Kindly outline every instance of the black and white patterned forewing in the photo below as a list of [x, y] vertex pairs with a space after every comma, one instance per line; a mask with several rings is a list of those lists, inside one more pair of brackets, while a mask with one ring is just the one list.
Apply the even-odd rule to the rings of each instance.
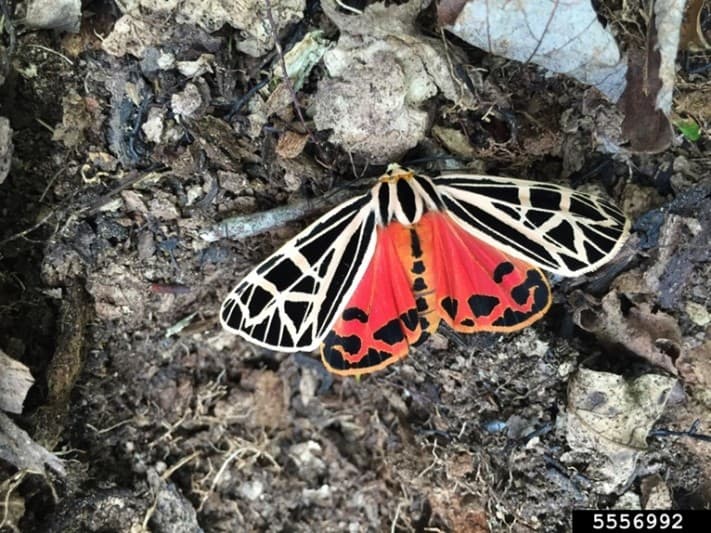
[[225, 328], [256, 344], [281, 351], [314, 350], [328, 332], [360, 281], [373, 255], [376, 242], [376, 211], [371, 193], [348, 201], [328, 212], [287, 243], [248, 274], [230, 294], [223, 303], [220, 315], [221, 321]]
[[432, 179], [448, 211], [465, 229], [478, 238], [538, 267], [563, 276], [576, 276], [594, 270], [609, 260], [618, 252], [628, 235], [630, 222], [620, 210], [605, 199], [552, 184], [481, 175], [451, 174]]

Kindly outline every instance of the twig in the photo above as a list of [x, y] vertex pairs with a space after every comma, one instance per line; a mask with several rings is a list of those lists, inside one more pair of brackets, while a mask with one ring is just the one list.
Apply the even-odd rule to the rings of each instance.
[[7, 243], [18, 238], [21, 238], [37, 229], [46, 223], [52, 216], [56, 214], [56, 211], [51, 211], [43, 217], [36, 223], [28, 228], [10, 236], [0, 241], [0, 247]]
[[663, 429], [656, 430], [649, 433], [649, 436], [655, 437], [678, 436], [687, 436], [705, 442], [711, 442], [711, 435], [696, 433], [700, 424], [700, 420], [696, 419], [689, 429], [684, 431], [678, 431]]
[[282, 206], [266, 211], [245, 215], [240, 215], [226, 219], [200, 233], [200, 237], [207, 242], [214, 242], [221, 239], [228, 238], [234, 239], [250, 237], [284, 225], [290, 222], [304, 218], [312, 214], [323, 211], [353, 196], [351, 192], [341, 188], [329, 196], [300, 201], [293, 204]]
[[40, 49], [42, 50], [55, 55], [65, 60], [70, 66], [74, 66], [73, 61], [66, 56], [52, 49], [42, 45], [36, 44], [29, 44], [25, 46], [32, 48]]
[[293, 102], [294, 108], [304, 130], [308, 135], [310, 139], [320, 151], [320, 143], [308, 126], [307, 126], [300, 107], [297, 96], [289, 75], [283, 51], [279, 39], [277, 28], [273, 16], [270, 0], [265, 0], [266, 10], [266, 14], [271, 27], [272, 35], [279, 58], [281, 66], [283, 72], [284, 82], [290, 92]]

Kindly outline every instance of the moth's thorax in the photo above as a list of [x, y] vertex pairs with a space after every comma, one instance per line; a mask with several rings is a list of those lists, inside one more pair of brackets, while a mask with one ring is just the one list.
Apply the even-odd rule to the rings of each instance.
[[378, 225], [385, 226], [392, 222], [398, 222], [405, 226], [410, 226], [418, 222], [426, 212], [439, 210], [443, 204], [431, 180], [425, 176], [417, 175], [412, 171], [392, 164], [384, 175], [380, 176], [378, 184], [371, 191], [373, 199], [377, 206], [378, 220]]

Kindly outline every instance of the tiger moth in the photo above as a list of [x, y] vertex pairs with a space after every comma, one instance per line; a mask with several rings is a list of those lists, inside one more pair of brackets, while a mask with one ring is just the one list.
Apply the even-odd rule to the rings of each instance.
[[542, 318], [551, 304], [551, 288], [543, 270], [563, 276], [576, 276], [595, 270], [615, 256], [627, 238], [630, 223], [621, 210], [603, 198], [547, 183], [455, 172], [431, 178], [392, 163], [369, 192], [349, 200], [327, 212], [251, 271], [226, 298], [219, 313], [223, 327], [257, 345], [281, 352], [312, 351], [319, 347], [324, 365], [332, 373], [345, 376], [377, 371], [407, 356], [410, 345], [421, 343], [443, 321], [456, 332], [515, 332]]

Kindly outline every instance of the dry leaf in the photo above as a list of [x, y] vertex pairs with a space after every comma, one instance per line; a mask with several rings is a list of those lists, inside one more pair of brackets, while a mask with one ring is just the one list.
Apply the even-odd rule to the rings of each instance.
[[11, 413], [18, 414], [22, 412], [24, 401], [28, 391], [33, 384], [34, 380], [28, 368], [20, 362], [8, 356], [0, 349], [0, 409]]
[[288, 130], [282, 133], [277, 143], [276, 150], [277, 155], [286, 159], [293, 159], [301, 154], [308, 140], [308, 135]]
[[601, 341], [613, 347], [620, 346], [675, 375], [679, 374], [675, 362], [681, 353], [681, 335], [678, 324], [674, 318], [660, 311], [654, 313], [648, 304], [642, 303], [632, 307], [624, 314], [618, 292], [613, 290], [604, 297], [600, 307], [589, 302], [578, 305], [573, 314], [573, 318], [577, 325], [585, 330], [595, 334]]
[[601, 455], [605, 460], [590, 461], [586, 476], [596, 479], [596, 491], [603, 493], [616, 492], [626, 485], [634, 474], [637, 461], [641, 452], [646, 449], [646, 438], [653, 425], [664, 410], [669, 392], [676, 383], [676, 379], [659, 375], [647, 374], [628, 382], [618, 375], [581, 368], [570, 382], [568, 395], [567, 440], [573, 451]]
[[[470, 0], [463, 7], [453, 23], [445, 25], [446, 29], [469, 43], [491, 53], [524, 62], [532, 62], [557, 73], [562, 73], [594, 86], [612, 101], [617, 101], [624, 89], [624, 80], [626, 65], [612, 34], [602, 26], [589, 0], [570, 0], [564, 3], [553, 0], [541, 0], [533, 2], [512, 2], [508, 0], [490, 0], [486, 2]], [[447, 3], [447, 13], [439, 14], [443, 23], [459, 8], [455, 3], [454, 8]]]

